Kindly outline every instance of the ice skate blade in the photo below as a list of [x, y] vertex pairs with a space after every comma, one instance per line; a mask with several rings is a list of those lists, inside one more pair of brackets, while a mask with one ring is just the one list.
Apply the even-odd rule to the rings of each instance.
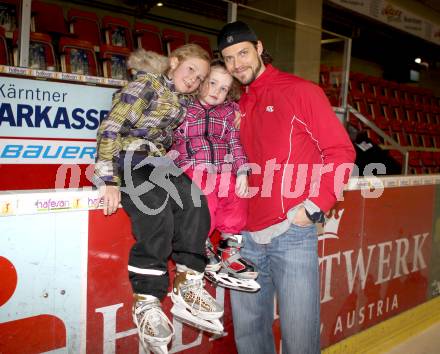
[[145, 352], [150, 352], [154, 354], [168, 354], [168, 345], [171, 341], [174, 335], [174, 330], [172, 327], [172, 333], [170, 336], [162, 338], [156, 338], [152, 339], [152, 337], [145, 336], [140, 332], [136, 316], [133, 314], [133, 321], [137, 327], [138, 337], [141, 344]]
[[224, 313], [224, 310], [217, 312], [210, 312], [198, 311], [194, 309], [187, 305], [185, 301], [179, 296], [174, 294], [174, 292], [171, 293], [171, 298], [174, 304], [173, 308], [182, 308], [182, 312], [184, 310], [189, 313], [189, 314], [195, 318], [201, 319], [207, 321], [217, 320], [218, 319], [222, 317]]
[[155, 346], [149, 345], [147, 349], [152, 353], [155, 354], [169, 354], [167, 345]]
[[260, 290], [260, 286], [255, 280], [251, 279], [238, 279], [231, 276], [226, 273], [205, 272], [205, 278], [207, 279], [215, 285], [234, 290], [249, 292], [256, 292]]
[[221, 263], [220, 262], [216, 264], [207, 265], [205, 269], [205, 271], [210, 272], [215, 272], [219, 271], [221, 267]]
[[241, 273], [237, 272], [237, 273], [231, 271], [225, 268], [221, 268], [221, 269], [219, 272], [219, 273], [224, 274], [228, 274], [228, 275], [237, 279], [244, 280], [256, 280], [258, 276], [258, 272], [247, 272]]
[[185, 315], [173, 306], [171, 310], [172, 315], [175, 319], [192, 327], [198, 328], [203, 331], [218, 335], [224, 335], [224, 327], [218, 319], [214, 320], [209, 320], [211, 321], [201, 319], [194, 316], [184, 309]]

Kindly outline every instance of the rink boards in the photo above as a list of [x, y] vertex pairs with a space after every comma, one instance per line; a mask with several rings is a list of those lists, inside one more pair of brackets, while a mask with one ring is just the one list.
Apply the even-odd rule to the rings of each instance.
[[[99, 209], [99, 198], [94, 190], [0, 193], [0, 277], [2, 284], [0, 291], [0, 352], [7, 353], [135, 353], [139, 352], [136, 331], [131, 320], [131, 292], [126, 269], [128, 252], [133, 241], [129, 219], [121, 208], [114, 216], [105, 217]], [[440, 235], [438, 222], [440, 213], [438, 184], [440, 176], [424, 176], [374, 179], [352, 179], [343, 201], [337, 203], [319, 237], [319, 250], [321, 269], [321, 342], [323, 348], [425, 302], [440, 293]], [[209, 290], [225, 308], [224, 321], [226, 336], [216, 339], [174, 321], [176, 334], [170, 352], [201, 353], [217, 353], [234, 352], [232, 321], [229, 303], [229, 291], [209, 286]], [[276, 313], [274, 328], [278, 347], [280, 332]], [[168, 315], [171, 303], [169, 297], [163, 302]], [[381, 182], [384, 186], [381, 196], [377, 198]], [[174, 267], [170, 263], [170, 274]]]

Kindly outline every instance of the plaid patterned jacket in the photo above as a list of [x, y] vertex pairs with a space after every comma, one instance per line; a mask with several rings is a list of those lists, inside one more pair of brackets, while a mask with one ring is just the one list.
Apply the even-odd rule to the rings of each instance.
[[247, 168], [244, 164], [248, 161], [240, 143], [239, 136], [239, 130], [235, 128], [233, 123], [238, 106], [236, 103], [226, 102], [220, 105], [208, 107], [203, 107], [199, 100], [195, 100], [189, 104], [184, 122], [180, 126], [175, 132], [175, 142], [173, 146], [174, 150], [178, 151], [179, 155], [175, 160], [176, 165], [180, 167], [191, 165], [190, 166], [194, 167], [201, 164], [211, 164], [217, 167], [216, 173], [219, 173], [225, 170], [226, 165], [232, 165], [232, 172], [236, 174], [247, 173]]
[[119, 175], [120, 153], [129, 150], [133, 150], [147, 156], [163, 156], [173, 143], [173, 130], [180, 125], [184, 118], [186, 111], [185, 107], [189, 104], [190, 96], [186, 96], [176, 93], [173, 82], [163, 75], [147, 73], [143, 73], [134, 81], [129, 83], [114, 95], [110, 113], [102, 122], [97, 135], [97, 160], [95, 166], [95, 178], [99, 178], [107, 184], [120, 185]]

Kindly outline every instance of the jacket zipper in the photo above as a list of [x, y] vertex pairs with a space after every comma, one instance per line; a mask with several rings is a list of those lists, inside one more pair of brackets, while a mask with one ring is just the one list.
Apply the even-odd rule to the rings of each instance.
[[193, 155], [192, 148], [191, 150], [189, 139], [188, 141], [187, 139], [186, 144], [187, 155], [190, 157]]
[[[209, 138], [209, 114], [210, 110], [208, 110], [204, 109], [205, 113], [205, 131], [204, 135], [209, 145], [210, 149], [211, 164], [215, 165], [214, 164], [214, 158], [215, 160], [214, 152], [214, 148], [213, 144]], [[200, 104], [202, 108], [204, 106], [202, 105], [199, 100], [199, 104]]]

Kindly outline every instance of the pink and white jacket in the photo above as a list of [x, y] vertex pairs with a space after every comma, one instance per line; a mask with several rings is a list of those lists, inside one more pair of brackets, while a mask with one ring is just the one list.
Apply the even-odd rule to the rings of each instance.
[[247, 159], [239, 138], [239, 131], [234, 125], [235, 112], [238, 111], [238, 105], [232, 102], [228, 102], [215, 106], [203, 106], [197, 98], [187, 108], [187, 114], [182, 124], [175, 130], [174, 137], [174, 144], [172, 149], [176, 150], [179, 154], [175, 161], [176, 165], [180, 167], [185, 167], [190, 166], [194, 168], [197, 165], [204, 164], [216, 167], [216, 172], [219, 173], [226, 171], [226, 165], [235, 174], [247, 173], [247, 169], [246, 165]]

